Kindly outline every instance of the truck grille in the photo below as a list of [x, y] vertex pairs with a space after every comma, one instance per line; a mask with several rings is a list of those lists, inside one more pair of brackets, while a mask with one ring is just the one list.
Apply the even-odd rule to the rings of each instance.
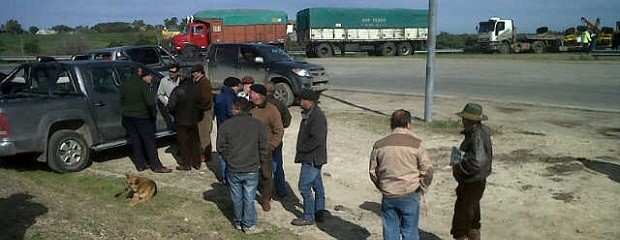
[[309, 72], [313, 79], [313, 82], [327, 82], [328, 80], [328, 76], [327, 72], [323, 69], [309, 69]]

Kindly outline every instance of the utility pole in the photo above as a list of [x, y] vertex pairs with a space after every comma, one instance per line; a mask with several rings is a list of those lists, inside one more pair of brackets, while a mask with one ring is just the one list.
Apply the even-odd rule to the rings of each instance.
[[429, 26], [427, 40], [427, 54], [426, 75], [425, 100], [424, 121], [428, 123], [428, 122], [432, 122], [433, 105], [434, 89], [435, 67], [436, 30], [436, 6], [437, 0], [429, 0], [429, 13], [428, 20]]

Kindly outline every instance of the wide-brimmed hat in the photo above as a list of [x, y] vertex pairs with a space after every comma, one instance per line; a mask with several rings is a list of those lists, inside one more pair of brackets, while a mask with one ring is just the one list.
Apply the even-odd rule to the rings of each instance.
[[199, 64], [192, 66], [190, 71], [192, 72], [190, 73], [196, 72], [200, 72], [204, 73], [204, 68], [202, 64]]
[[458, 116], [469, 120], [478, 121], [488, 120], [487, 116], [483, 114], [483, 111], [482, 106], [476, 103], [468, 103], [463, 109], [461, 112], [454, 113]]

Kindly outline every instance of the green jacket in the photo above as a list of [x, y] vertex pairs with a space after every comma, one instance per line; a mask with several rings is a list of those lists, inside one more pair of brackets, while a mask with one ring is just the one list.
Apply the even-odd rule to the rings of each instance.
[[136, 75], [132, 75], [122, 84], [120, 92], [120, 103], [123, 110], [123, 116], [141, 118], [150, 118], [155, 111], [155, 100], [150, 90], [149, 84]]
[[591, 38], [590, 33], [586, 30], [587, 31], [583, 31], [581, 36], [582, 42], [582, 43], [586, 44], [591, 42], [592, 41]]

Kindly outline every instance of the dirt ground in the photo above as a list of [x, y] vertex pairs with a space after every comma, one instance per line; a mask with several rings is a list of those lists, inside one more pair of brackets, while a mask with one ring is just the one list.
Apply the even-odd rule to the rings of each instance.
[[[490, 120], [486, 122], [493, 130], [494, 156], [493, 169], [482, 202], [482, 238], [487, 239], [620, 239], [620, 229], [616, 223], [620, 218], [620, 137], [620, 113], [602, 112], [512, 103], [463, 99], [435, 98], [433, 121], [438, 122], [459, 120], [453, 113], [461, 110], [468, 101], [480, 102]], [[415, 117], [424, 118], [424, 98], [420, 96], [382, 95], [329, 90], [323, 94], [320, 105], [328, 116], [328, 163], [323, 169], [327, 198], [327, 208], [333, 215], [325, 222], [317, 226], [295, 227], [289, 222], [301, 213], [297, 186], [299, 166], [293, 162], [294, 150], [300, 118], [299, 107], [292, 107], [293, 120], [284, 137], [284, 164], [287, 182], [292, 192], [285, 200], [273, 202], [271, 211], [266, 213], [259, 210], [259, 223], [266, 222], [298, 232], [303, 238], [328, 239], [382, 239], [382, 223], [379, 215], [381, 196], [369, 179], [368, 170], [369, 156], [373, 142], [389, 132], [388, 116], [395, 109], [404, 108], [412, 111]], [[448, 166], [450, 148], [459, 144], [462, 138], [457, 129], [449, 132], [424, 130], [420, 121], [414, 123], [414, 129], [431, 153], [435, 162], [436, 174], [431, 189], [424, 197], [420, 225], [422, 239], [451, 239], [449, 232], [455, 198], [454, 190], [456, 186]], [[209, 167], [200, 171], [182, 172], [175, 171], [171, 174], [146, 174], [162, 185], [188, 189], [199, 199], [216, 184], [216, 163], [210, 163]], [[123, 173], [135, 171], [127, 157], [108, 161], [96, 162], [87, 170], [123, 178]], [[166, 166], [176, 166], [175, 158], [160, 147], [160, 156]], [[216, 204], [206, 200], [204, 204]]]

